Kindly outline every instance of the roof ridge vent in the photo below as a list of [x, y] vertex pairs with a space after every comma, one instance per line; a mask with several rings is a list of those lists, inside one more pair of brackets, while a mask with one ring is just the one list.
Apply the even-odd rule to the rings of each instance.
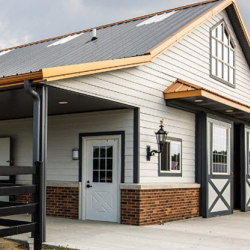
[[95, 27], [92, 31], [92, 37], [91, 41], [93, 41], [99, 38], [97, 36], [97, 31]]

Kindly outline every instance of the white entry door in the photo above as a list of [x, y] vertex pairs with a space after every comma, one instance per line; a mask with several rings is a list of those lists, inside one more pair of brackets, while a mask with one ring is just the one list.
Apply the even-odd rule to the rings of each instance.
[[87, 150], [87, 171], [86, 178], [87, 176], [86, 185], [86, 219], [91, 220], [105, 221], [114, 222], [118, 222], [118, 154], [118, 139], [109, 139], [107, 140], [91, 140], [86, 142]]

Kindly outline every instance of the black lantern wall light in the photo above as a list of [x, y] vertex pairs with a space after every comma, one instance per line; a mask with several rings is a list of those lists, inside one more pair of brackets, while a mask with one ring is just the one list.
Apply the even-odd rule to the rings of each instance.
[[147, 151], [147, 161], [150, 161], [151, 156], [154, 156], [157, 152], [158, 154], [162, 152], [163, 147], [166, 141], [168, 132], [164, 131], [163, 127], [163, 121], [164, 121], [162, 118], [161, 122], [160, 129], [156, 132], [155, 133], [158, 146], [158, 150], [152, 150], [151, 152], [151, 147], [149, 146], [148, 145], [146, 149]]

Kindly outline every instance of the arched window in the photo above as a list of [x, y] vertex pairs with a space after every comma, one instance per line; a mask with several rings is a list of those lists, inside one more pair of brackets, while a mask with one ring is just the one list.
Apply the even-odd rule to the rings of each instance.
[[217, 78], [215, 79], [228, 83], [235, 85], [235, 46], [234, 42], [226, 25], [224, 21], [221, 22], [211, 29], [211, 76]]

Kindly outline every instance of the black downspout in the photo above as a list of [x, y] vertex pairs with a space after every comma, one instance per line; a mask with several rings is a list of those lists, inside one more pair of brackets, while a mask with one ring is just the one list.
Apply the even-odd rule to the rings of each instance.
[[37, 166], [39, 173], [39, 179], [32, 178], [32, 183], [38, 185], [38, 189], [37, 192], [39, 193], [32, 196], [32, 202], [39, 204], [41, 205], [37, 207], [36, 212], [32, 216], [32, 221], [37, 223], [36, 231], [31, 235], [34, 239], [34, 244], [35, 250], [41, 249], [43, 238], [43, 230], [45, 218], [43, 218], [43, 196], [44, 189], [43, 185], [44, 181], [44, 170], [43, 163], [41, 160], [40, 148], [41, 126], [40, 128], [41, 120], [40, 112], [41, 108], [41, 100], [39, 94], [31, 88], [31, 84], [29, 80], [24, 80], [24, 88], [27, 93], [32, 97], [34, 101], [33, 110], [33, 166]]
[[32, 96], [34, 101], [33, 112], [33, 166], [36, 164], [34, 163], [40, 160], [40, 117], [40, 109], [41, 103], [39, 94], [31, 88], [31, 84], [30, 84], [29, 80], [24, 80], [24, 88], [27, 93]]

